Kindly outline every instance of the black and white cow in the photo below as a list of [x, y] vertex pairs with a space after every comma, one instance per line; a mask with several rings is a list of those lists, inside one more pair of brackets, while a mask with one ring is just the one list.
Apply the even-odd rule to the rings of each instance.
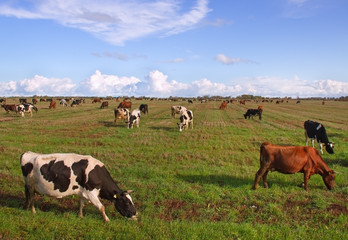
[[325, 127], [321, 124], [320, 123], [309, 120], [308, 120], [304, 122], [305, 135], [306, 141], [306, 147], [308, 144], [308, 140], [312, 140], [312, 147], [314, 147], [314, 140], [317, 140], [321, 154], [323, 154], [322, 145], [324, 143], [326, 151], [330, 154], [334, 153], [333, 147], [334, 149], [334, 145], [333, 143], [329, 141], [326, 131]]
[[129, 117], [128, 124], [128, 128], [133, 128], [134, 124], [139, 128], [140, 118], [140, 110], [138, 109], [134, 109], [131, 113]]
[[32, 113], [34, 109], [37, 113], [38, 109], [32, 104], [28, 103], [25, 103], [23, 104], [18, 105], [17, 110], [21, 115], [23, 117], [24, 117], [24, 113], [29, 113], [32, 118]]
[[186, 108], [182, 106], [172, 106], [171, 109], [171, 114], [172, 118], [175, 118], [175, 114], [181, 114], [181, 113], [182, 110], [186, 110]]
[[40, 154], [28, 151], [22, 154], [21, 159], [21, 167], [25, 182], [26, 208], [31, 207], [31, 211], [35, 214], [34, 199], [34, 194], [38, 193], [58, 198], [60, 198], [71, 195], [80, 195], [80, 200], [79, 215], [83, 218], [83, 207], [85, 201], [89, 201], [99, 209], [102, 214], [105, 221], [110, 221], [105, 212], [105, 208], [99, 199], [99, 197], [113, 202], [115, 207], [122, 216], [136, 220], [137, 213], [131, 197], [129, 194], [132, 191], [124, 191], [119, 188], [112, 178], [102, 162], [88, 155], [80, 155], [72, 153], [64, 153]]
[[249, 120], [251, 116], [253, 119], [253, 117], [258, 115], [260, 120], [262, 119], [262, 109], [258, 109], [260, 108], [256, 109], [248, 109], [246, 113], [244, 114], [244, 118], [246, 119], [248, 118]]
[[193, 112], [191, 110], [183, 109], [182, 109], [180, 113], [181, 114], [180, 119], [180, 123], [177, 123], [178, 127], [179, 125], [179, 130], [180, 132], [185, 129], [189, 127], [190, 124], [192, 129], [193, 129]]

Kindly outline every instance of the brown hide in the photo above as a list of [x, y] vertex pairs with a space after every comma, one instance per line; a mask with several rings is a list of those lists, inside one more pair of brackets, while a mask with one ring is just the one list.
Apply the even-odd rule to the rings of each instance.
[[317, 150], [311, 147], [307, 146], [306, 147], [300, 146], [281, 146], [275, 145], [268, 143], [263, 143], [260, 148], [260, 168], [256, 174], [253, 189], [256, 189], [261, 177], [263, 178], [264, 186], [268, 188], [267, 177], [268, 171], [277, 171], [281, 173], [288, 174], [292, 174], [300, 172], [304, 173], [304, 188], [308, 191], [308, 181], [311, 175], [315, 174], [319, 174], [321, 175], [326, 186], [330, 191], [334, 186], [334, 177], [335, 179], [334, 171], [330, 170], [329, 168], [322, 158]]

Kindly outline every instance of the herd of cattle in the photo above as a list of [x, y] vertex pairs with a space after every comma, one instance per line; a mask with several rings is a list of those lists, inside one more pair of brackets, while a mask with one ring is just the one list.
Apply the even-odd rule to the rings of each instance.
[[[109, 221], [99, 197], [113, 202], [117, 211], [125, 217], [136, 220], [138, 215], [129, 191], [124, 191], [120, 189], [112, 178], [102, 162], [90, 156], [67, 153], [39, 154], [28, 151], [22, 154], [20, 161], [25, 183], [26, 208], [30, 208], [35, 213], [33, 198], [35, 193], [61, 198], [70, 195], [78, 195], [80, 199], [79, 215], [83, 217], [83, 207], [85, 201], [89, 201], [99, 209], [105, 221]], [[268, 188], [267, 175], [269, 171], [276, 171], [286, 174], [292, 174], [300, 172], [304, 174], [302, 186], [308, 191], [308, 182], [312, 174], [320, 174], [324, 183], [329, 190], [333, 189], [335, 182], [335, 172], [329, 168], [321, 156], [323, 152], [322, 145], [324, 145], [327, 152], [333, 154], [333, 143], [329, 141], [325, 127], [320, 123], [308, 120], [304, 124], [306, 146], [284, 146], [276, 145], [266, 142], [262, 143], [260, 147], [260, 167], [255, 176], [253, 188], [256, 189], [262, 177], [264, 188]], [[122, 118], [127, 124], [128, 128], [139, 127], [141, 113], [148, 114], [148, 105], [144, 104], [130, 112], [132, 105], [131, 101], [123, 101], [114, 109], [115, 121]], [[171, 106], [171, 115], [174, 119], [176, 114], [180, 115], [178, 126], [180, 132], [190, 126], [193, 130], [193, 112], [182, 106]], [[13, 111], [18, 112], [23, 116], [25, 111], [31, 114], [33, 110], [38, 111], [34, 104], [22, 103], [18, 105], [2, 105], [6, 112]], [[263, 106], [260, 106], [256, 109], [248, 109], [244, 115], [244, 119], [256, 116], [262, 119]], [[318, 142], [320, 153], [314, 147], [314, 141]], [[56, 107], [53, 99], [50, 103], [50, 108]], [[101, 108], [108, 107], [108, 103], [102, 102]], [[82, 100], [73, 100], [74, 104], [79, 105]], [[226, 105], [224, 101], [219, 109], [226, 109]], [[66, 100], [62, 99], [59, 104], [65, 104]], [[308, 146], [309, 139], [312, 143], [312, 147]]]

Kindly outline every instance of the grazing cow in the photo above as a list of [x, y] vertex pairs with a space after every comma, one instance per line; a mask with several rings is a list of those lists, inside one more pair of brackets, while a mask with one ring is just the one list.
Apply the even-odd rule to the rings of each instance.
[[27, 99], [25, 98], [19, 98], [19, 102], [22, 103], [20, 104], [27, 103]]
[[296, 103], [296, 104], [300, 104], [301, 102], [299, 99]]
[[1, 98], [0, 101], [0, 103], [6, 103], [6, 99], [5, 98]]
[[335, 172], [329, 168], [322, 158], [317, 150], [308, 146], [305, 147], [301, 146], [281, 146], [275, 145], [265, 142], [260, 146], [260, 168], [256, 174], [253, 189], [256, 189], [261, 177], [263, 178], [264, 187], [268, 188], [267, 177], [268, 171], [277, 171], [285, 174], [304, 173], [304, 186], [305, 190], [308, 190], [308, 182], [311, 175], [316, 174], [320, 174], [326, 186], [330, 190], [334, 188]]
[[192, 129], [193, 129], [193, 112], [191, 111], [192, 110], [182, 109], [180, 113], [181, 113], [180, 119], [180, 123], [177, 123], [178, 127], [179, 127], [179, 131], [182, 132], [182, 130], [186, 129], [187, 127], [187, 130], [190, 124]]
[[108, 101], [103, 101], [100, 107], [102, 109], [109, 106], [109, 105]]
[[188, 103], [194, 104], [192, 103], [194, 102], [190, 99], [188, 99]]
[[246, 101], [245, 100], [240, 100], [240, 104], [246, 105], [245, 104]]
[[116, 108], [114, 110], [115, 119], [114, 121], [116, 125], [117, 118], [118, 119], [124, 119], [127, 123], [129, 119], [129, 110], [125, 108]]
[[134, 109], [130, 115], [129, 118], [128, 124], [128, 128], [133, 128], [134, 124], [139, 128], [140, 118], [140, 110], [138, 109]]
[[262, 119], [262, 117], [263, 107], [261, 106], [259, 106], [258, 109], [248, 109], [246, 113], [244, 114], [244, 118], [246, 119], [248, 118], [249, 120], [251, 116], [253, 120], [253, 117], [258, 115], [260, 120]]
[[6, 112], [9, 113], [9, 111], [13, 111], [17, 113], [18, 112], [18, 108], [17, 105], [13, 104], [2, 104], [1, 107], [3, 107]]
[[56, 106], [56, 102], [53, 100], [50, 101], [49, 109], [50, 109], [54, 108], [55, 110]]
[[223, 101], [220, 106], [219, 109], [222, 110], [226, 109], [227, 105], [227, 102]]
[[100, 104], [101, 100], [100, 98], [94, 98], [92, 101], [92, 103], [96, 103], [99, 102]]
[[66, 107], [68, 106], [68, 104], [66, 100], [65, 99], [61, 99], [60, 101], [60, 105], [62, 105]]
[[141, 104], [139, 108], [139, 110], [145, 114], [148, 114], [148, 105], [146, 104]]
[[40, 154], [28, 151], [22, 154], [20, 161], [25, 183], [26, 208], [31, 207], [32, 212], [35, 213], [34, 200], [34, 196], [35, 192], [53, 197], [60, 198], [71, 195], [79, 195], [80, 199], [79, 215], [83, 218], [83, 207], [86, 200], [92, 202], [99, 210], [102, 214], [105, 221], [110, 221], [105, 212], [105, 208], [99, 199], [99, 197], [113, 202], [119, 213], [124, 216], [136, 220], [137, 213], [131, 197], [129, 194], [132, 191], [124, 191], [120, 189], [112, 178], [102, 162], [88, 155], [80, 155], [72, 153], [64, 153]]
[[24, 104], [18, 105], [18, 110], [16, 111], [20, 112], [21, 116], [24, 117], [24, 113], [29, 113], [32, 118], [32, 113], [34, 109], [37, 113], [38, 110], [33, 104], [25, 103]]
[[118, 108], [126, 108], [130, 110], [132, 106], [132, 102], [127, 101], [123, 100], [118, 106]]
[[306, 141], [306, 147], [308, 144], [308, 140], [311, 140], [312, 144], [312, 147], [314, 147], [314, 140], [317, 140], [321, 154], [323, 154], [322, 145], [326, 145], [325, 146], [326, 151], [330, 154], [334, 153], [333, 147], [334, 149], [334, 143], [330, 142], [326, 133], [326, 131], [325, 127], [321, 124], [320, 123], [309, 120], [308, 120], [304, 122], [305, 135]]
[[32, 99], [32, 104], [35, 104], [33, 105], [37, 104], [38, 100], [35, 98]]
[[186, 110], [186, 108], [182, 106], [172, 106], [171, 109], [171, 114], [172, 118], [175, 118], [175, 114], [180, 114], [182, 110]]
[[80, 99], [76, 99], [72, 101], [71, 106], [72, 107], [74, 107], [81, 104], [82, 102], [82, 100]]

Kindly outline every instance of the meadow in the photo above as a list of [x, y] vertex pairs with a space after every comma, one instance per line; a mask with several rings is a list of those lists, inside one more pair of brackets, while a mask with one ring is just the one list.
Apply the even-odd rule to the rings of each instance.
[[[139, 128], [128, 129], [122, 120], [115, 125], [113, 109], [119, 104], [114, 100], [109, 100], [109, 107], [104, 109], [87, 98], [85, 103], [74, 108], [57, 105], [57, 109], [48, 109], [49, 103], [41, 102], [37, 104], [39, 111], [31, 117], [27, 115], [23, 118], [13, 113], [8, 114], [0, 108], [0, 239], [348, 239], [348, 102], [328, 101], [322, 106], [321, 101], [303, 100], [298, 105], [294, 99], [286, 103], [263, 103], [263, 119], [244, 119], [243, 115], [247, 108], [256, 108], [260, 103], [251, 102], [241, 105], [235, 102], [228, 105], [226, 110], [219, 110], [220, 101], [197, 102], [189, 104], [185, 101], [174, 102], [166, 101], [132, 100], [135, 109], [143, 102], [149, 105], [149, 115], [142, 115]], [[123, 190], [135, 190], [131, 195], [139, 213], [138, 221], [130, 221], [121, 216], [110, 202], [103, 200], [110, 222], [106, 223], [97, 209], [89, 203], [84, 209], [85, 218], [78, 218], [78, 198], [74, 196], [58, 199], [37, 195], [35, 199], [36, 215], [25, 209], [24, 183], [19, 163], [20, 155], [26, 151], [45, 153], [61, 152], [91, 155], [103, 162], [113, 178]], [[303, 181], [303, 173], [287, 175], [275, 172], [268, 174], [269, 189], [264, 189], [261, 181], [258, 190], [251, 190], [255, 174], [259, 167], [259, 147], [265, 141], [282, 145], [305, 145], [303, 122], [308, 119], [320, 122], [325, 126], [330, 140], [335, 142], [335, 154], [329, 155], [326, 151], [322, 156], [331, 169], [337, 170], [335, 189], [328, 191], [319, 175], [313, 175], [308, 184], [309, 192], [297, 186]], [[169, 116], [171, 105], [183, 105], [194, 112], [194, 128], [179, 132], [177, 125], [180, 119]], [[18, 98], [8, 98], [7, 103], [18, 103]]]

